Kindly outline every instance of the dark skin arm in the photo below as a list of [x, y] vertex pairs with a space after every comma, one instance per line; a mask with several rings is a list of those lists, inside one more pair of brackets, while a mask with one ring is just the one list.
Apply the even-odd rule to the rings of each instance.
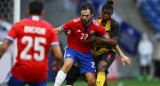
[[95, 35], [92, 35], [85, 40], [86, 42], [99, 41], [111, 46], [114, 47], [117, 45], [118, 40], [118, 36], [114, 36], [109, 39], [104, 39], [106, 38], [99, 37]]
[[4, 53], [5, 53], [9, 46], [12, 42], [10, 40], [6, 39], [5, 39], [1, 45], [0, 43], [0, 59], [1, 59]]

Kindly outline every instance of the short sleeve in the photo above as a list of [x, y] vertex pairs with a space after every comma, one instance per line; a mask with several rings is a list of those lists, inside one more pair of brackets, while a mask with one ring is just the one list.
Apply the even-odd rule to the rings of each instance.
[[110, 35], [111, 37], [114, 36], [118, 36], [119, 34], [119, 24], [116, 22], [112, 22], [111, 27], [111, 31]]
[[51, 44], [52, 46], [59, 45], [58, 36], [55, 29], [50, 30], [52, 31], [51, 35], [52, 33], [51, 38]]
[[73, 20], [71, 20], [65, 24], [64, 23], [61, 27], [62, 31], [64, 31], [64, 32], [68, 30], [71, 30], [71, 28], [74, 24]]
[[17, 30], [18, 27], [17, 24], [14, 24], [9, 31], [6, 37], [5, 38], [13, 42], [15, 38], [16, 38], [18, 33]]
[[104, 37], [108, 34], [107, 33], [103, 27], [104, 26], [100, 25], [97, 27], [97, 32], [99, 36]]

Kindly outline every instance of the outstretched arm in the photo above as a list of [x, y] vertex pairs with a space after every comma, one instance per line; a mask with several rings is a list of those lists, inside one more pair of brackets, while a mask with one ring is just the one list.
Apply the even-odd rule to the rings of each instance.
[[56, 31], [59, 35], [59, 33], [63, 32], [61, 28], [62, 27], [58, 27], [57, 29], [56, 27]]
[[130, 66], [131, 64], [131, 59], [123, 54], [123, 53], [120, 49], [118, 45], [116, 45], [115, 49], [121, 58], [121, 60], [123, 64], [124, 67], [125, 65], [124, 61], [125, 62]]
[[0, 59], [1, 59], [4, 53], [5, 53], [9, 46], [12, 42], [10, 40], [6, 39], [2, 42], [1, 41], [0, 48]]

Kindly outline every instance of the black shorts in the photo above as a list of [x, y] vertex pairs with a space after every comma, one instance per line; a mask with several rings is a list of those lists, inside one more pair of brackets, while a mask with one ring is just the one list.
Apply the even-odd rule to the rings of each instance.
[[[110, 66], [113, 62], [115, 58], [116, 52], [112, 51], [109, 51], [105, 53], [97, 56], [95, 58], [94, 56], [95, 67], [96, 65], [96, 69], [97, 71], [99, 61], [104, 61], [108, 64], [108, 68], [110, 67]], [[108, 71], [108, 70], [107, 68], [106, 73], [107, 75]]]
[[[114, 51], [110, 51], [108, 52], [107, 52], [103, 54], [96, 56], [94, 60], [95, 62], [96, 70], [99, 62], [100, 61], [105, 61], [108, 65], [108, 69], [113, 62], [115, 58], [116, 53]], [[75, 82], [80, 75], [80, 70], [78, 66], [77, 68], [74, 64], [68, 73], [66, 79], [67, 82]], [[106, 74], [108, 74], [108, 70], [106, 70]]]
[[66, 80], [68, 82], [75, 82], [80, 75], [80, 70], [78, 66], [73, 65], [67, 75]]

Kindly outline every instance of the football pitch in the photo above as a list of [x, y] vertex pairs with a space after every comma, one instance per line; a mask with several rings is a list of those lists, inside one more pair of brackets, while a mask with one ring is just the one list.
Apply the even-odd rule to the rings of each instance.
[[[109, 81], [108, 86], [160, 86], [160, 80], [156, 81], [145, 81], [131, 80], [120, 80], [118, 81], [110, 82]], [[73, 85], [76, 86], [88, 86], [86, 82], [82, 81], [78, 81]], [[48, 83], [47, 86], [53, 86], [53, 83]], [[64, 83], [60, 86], [66, 86]]]

